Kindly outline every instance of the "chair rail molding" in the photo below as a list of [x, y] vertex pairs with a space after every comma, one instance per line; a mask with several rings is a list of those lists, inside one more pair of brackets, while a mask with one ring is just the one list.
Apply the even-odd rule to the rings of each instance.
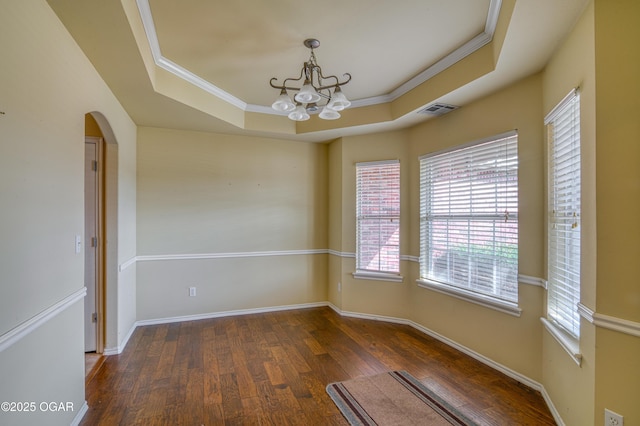
[[83, 299], [87, 293], [86, 287], [83, 287], [32, 317], [0, 336], [0, 353], [8, 348], [50, 320], [54, 317], [68, 308], [78, 301]]

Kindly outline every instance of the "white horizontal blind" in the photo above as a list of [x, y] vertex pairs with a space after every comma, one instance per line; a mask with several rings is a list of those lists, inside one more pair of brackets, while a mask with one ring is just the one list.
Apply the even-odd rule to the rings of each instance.
[[496, 139], [436, 155], [422, 157], [420, 161], [421, 221], [421, 256], [420, 260], [421, 278], [503, 300], [518, 302], [518, 173], [517, 134], [511, 134]]
[[578, 91], [573, 91], [544, 119], [547, 126], [549, 166], [548, 189], [549, 198], [548, 233], [548, 287], [547, 316], [575, 337], [579, 337], [580, 320], [577, 308], [580, 298], [580, 224], [581, 204], [580, 105]]
[[362, 271], [399, 273], [400, 254], [399, 249], [400, 217], [400, 164], [396, 160], [356, 164], [356, 181], [357, 187], [356, 214], [357, 218], [356, 269]]

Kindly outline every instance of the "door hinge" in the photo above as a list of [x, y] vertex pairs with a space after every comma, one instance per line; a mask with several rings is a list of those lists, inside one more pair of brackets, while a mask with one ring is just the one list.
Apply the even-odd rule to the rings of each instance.
[[97, 323], [98, 318], [97, 317], [97, 313], [93, 312], [95, 313], [92, 313], [92, 317], [91, 318], [93, 323]]
[[92, 237], [91, 240], [91, 246], [93, 247], [97, 247], [97, 237]]
[[93, 159], [91, 167], [92, 171], [97, 171], [98, 169], [98, 163], [95, 159], [94, 161]]

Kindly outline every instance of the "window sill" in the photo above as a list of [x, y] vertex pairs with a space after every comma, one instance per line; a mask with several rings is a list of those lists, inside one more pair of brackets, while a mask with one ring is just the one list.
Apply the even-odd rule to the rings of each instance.
[[551, 321], [545, 318], [541, 318], [541, 320], [546, 329], [555, 339], [561, 346], [571, 357], [578, 366], [581, 366], [582, 355], [579, 349], [579, 341], [568, 334]]
[[353, 277], [356, 279], [375, 280], [380, 281], [399, 282], [403, 282], [404, 277], [399, 274], [379, 272], [363, 271], [357, 271], [352, 273]]
[[518, 317], [520, 317], [522, 310], [517, 304], [493, 298], [450, 286], [428, 280], [420, 279], [416, 281], [420, 287], [435, 291], [463, 300], [505, 313]]

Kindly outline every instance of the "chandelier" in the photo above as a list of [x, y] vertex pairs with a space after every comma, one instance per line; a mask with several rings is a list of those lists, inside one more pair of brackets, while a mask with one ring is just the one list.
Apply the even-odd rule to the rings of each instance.
[[[310, 118], [310, 113], [315, 112], [322, 108], [319, 117], [328, 120], [332, 120], [340, 118], [339, 112], [350, 106], [350, 102], [341, 90], [341, 86], [346, 84], [352, 79], [349, 73], [342, 74], [347, 79], [341, 83], [335, 75], [324, 76], [321, 68], [318, 64], [313, 50], [321, 45], [317, 39], [306, 39], [303, 44], [311, 50], [309, 61], [304, 63], [298, 78], [286, 78], [281, 85], [274, 84], [275, 77], [270, 80], [270, 86], [280, 90], [280, 95], [272, 105], [273, 109], [279, 112], [288, 112], [288, 118], [295, 121], [304, 121]], [[288, 82], [300, 82], [304, 79], [301, 87], [290, 86]], [[288, 91], [297, 91], [292, 101], [288, 94]]]

